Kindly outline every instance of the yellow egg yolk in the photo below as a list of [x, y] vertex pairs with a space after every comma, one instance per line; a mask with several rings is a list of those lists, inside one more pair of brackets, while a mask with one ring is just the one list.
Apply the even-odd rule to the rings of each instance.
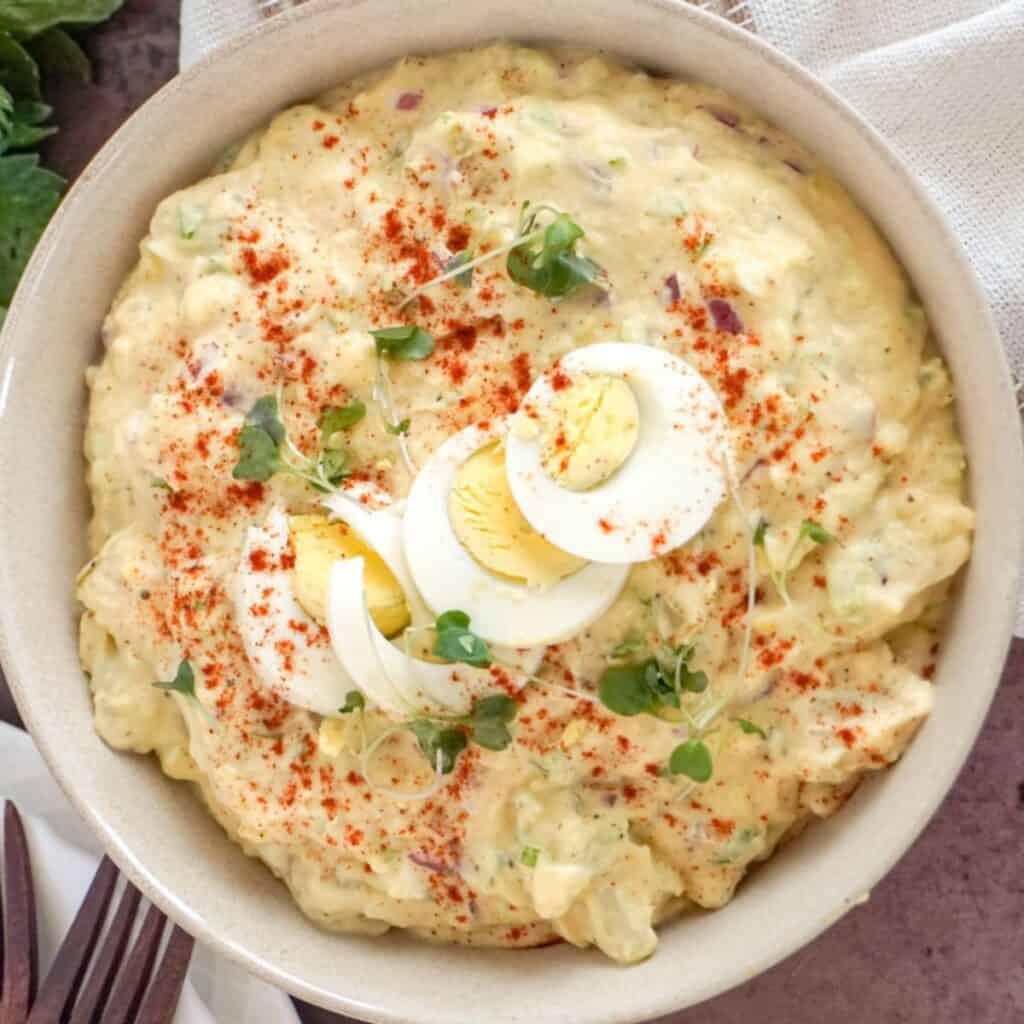
[[586, 562], [551, 545], [529, 525], [513, 499], [506, 475], [503, 449], [498, 441], [477, 451], [461, 466], [449, 495], [449, 517], [458, 540], [481, 566], [493, 573], [532, 586], [549, 585], [581, 569]]
[[377, 627], [387, 636], [394, 636], [410, 623], [410, 615], [402, 588], [380, 556], [363, 542], [346, 523], [332, 522], [322, 515], [290, 516], [289, 527], [295, 562], [292, 580], [294, 595], [303, 610], [323, 626], [326, 620], [326, 599], [331, 569], [337, 559], [359, 557], [365, 558], [365, 584], [368, 609]]
[[633, 390], [623, 379], [607, 375], [586, 374], [575, 377], [563, 390], [558, 391], [541, 421], [541, 459], [544, 472], [559, 485], [573, 491], [587, 491], [607, 481], [628, 459], [636, 444], [639, 428], [639, 409]]

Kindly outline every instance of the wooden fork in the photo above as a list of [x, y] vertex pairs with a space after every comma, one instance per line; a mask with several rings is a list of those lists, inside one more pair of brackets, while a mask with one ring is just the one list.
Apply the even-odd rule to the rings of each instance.
[[[14, 804], [7, 802], [4, 817], [4, 856], [0, 912], [0, 962], [3, 971], [0, 983], [0, 1024], [169, 1024], [175, 1012], [195, 940], [175, 925], [163, 953], [159, 956], [166, 918], [156, 907], [149, 908], [130, 953], [124, 956], [136, 917], [141, 893], [128, 883], [103, 938], [99, 941], [117, 881], [117, 868], [104, 856], [72, 925], [36, 995], [37, 961], [36, 921], [31, 870], [23, 825]], [[86, 984], [82, 984], [91, 963]]]

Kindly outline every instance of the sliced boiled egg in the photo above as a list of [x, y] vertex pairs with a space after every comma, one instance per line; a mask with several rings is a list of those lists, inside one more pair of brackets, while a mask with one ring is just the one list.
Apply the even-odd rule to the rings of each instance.
[[727, 422], [719, 400], [707, 381], [681, 358], [651, 346], [611, 341], [574, 350], [534, 382], [512, 422], [505, 444], [506, 471], [512, 496], [530, 526], [550, 544], [573, 555], [599, 563], [633, 563], [657, 557], [683, 544], [705, 524], [726, 494]]
[[[384, 507], [371, 508], [362, 500], [356, 500], [344, 493], [335, 493], [323, 499], [323, 505], [335, 518], [350, 527], [384, 564], [401, 589], [405, 606], [410, 611], [412, 628], [419, 631], [434, 624], [436, 616], [427, 606], [415, 585], [406, 560], [402, 541], [404, 504], [400, 502]], [[512, 646], [492, 645], [492, 652], [496, 661], [506, 668], [528, 674], [536, 673], [544, 657], [544, 646]], [[368, 559], [365, 571], [368, 607], [376, 625], [386, 635], [391, 636], [374, 609], [373, 562]]]
[[366, 564], [362, 557], [335, 561], [332, 568], [327, 603], [328, 627], [337, 657], [357, 686], [372, 702], [392, 715], [433, 714], [466, 715], [478, 697], [525, 686], [529, 675], [496, 664], [486, 669], [462, 664], [436, 663], [415, 657], [392, 642], [377, 628], [367, 603]]
[[376, 624], [385, 635], [392, 636], [406, 627], [410, 621], [410, 613], [403, 588], [381, 556], [359, 536], [352, 526], [342, 521], [329, 521], [325, 515], [290, 516], [289, 525], [295, 561], [293, 584], [295, 598], [305, 611], [320, 624], [326, 624], [326, 599], [331, 569], [337, 559], [361, 557], [366, 561], [367, 604]]
[[404, 556], [416, 588], [433, 611], [461, 610], [470, 616], [473, 631], [490, 643], [516, 646], [544, 645], [563, 641], [585, 629], [611, 606], [628, 578], [629, 566], [589, 564], [571, 555], [563, 545], [553, 545], [526, 522], [509, 490], [504, 457], [507, 421], [501, 420], [465, 429], [448, 440], [426, 463], [412, 484], [403, 519]]
[[296, 598], [293, 585], [294, 557], [290, 549], [288, 518], [282, 509], [274, 508], [268, 514], [264, 525], [249, 527], [232, 588], [236, 621], [247, 656], [258, 677], [267, 688], [292, 704], [323, 714], [336, 714], [355, 685], [337, 658], [325, 633], [317, 622], [306, 614]]

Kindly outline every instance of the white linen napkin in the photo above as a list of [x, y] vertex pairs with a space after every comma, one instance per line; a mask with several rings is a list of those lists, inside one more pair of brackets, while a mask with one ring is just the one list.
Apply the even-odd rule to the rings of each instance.
[[[1024, 116], [1024, 4], [1019, 0], [928, 0], [893, 4], [892, 0], [690, 0], [758, 34], [818, 74], [860, 111], [884, 136], [923, 181], [949, 217], [987, 291], [1018, 385], [1024, 384]], [[182, 0], [181, 67], [186, 68], [205, 52], [284, 7], [299, 5], [303, 0]], [[1024, 573], [1015, 632], [1024, 637]]]
[[[43, 977], [89, 886], [102, 852], [98, 842], [61, 793], [28, 734], [0, 722], [0, 800], [13, 799], [24, 819], [34, 876], [39, 930], [40, 971]], [[283, 993], [248, 975], [243, 969], [197, 945], [173, 1024], [300, 1024], [291, 1000]]]

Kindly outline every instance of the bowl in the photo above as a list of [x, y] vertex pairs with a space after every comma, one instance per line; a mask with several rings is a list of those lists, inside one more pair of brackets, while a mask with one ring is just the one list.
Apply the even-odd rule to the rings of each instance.
[[[807, 942], [860, 901], [914, 840], [951, 786], [978, 733], [998, 680], [1010, 636], [1022, 541], [1024, 489], [1018, 420], [1004, 356], [982, 293], [954, 235], [921, 187], [867, 124], [810, 75], [749, 34], [673, 0], [473, 0], [356, 0], [312, 3], [221, 49], [157, 94], [107, 144], [72, 189], [33, 257], [6, 321], [0, 353], [0, 653], [22, 715], [61, 785], [121, 868], [154, 902], [203, 942], [304, 999], [364, 1020], [441, 1024], [508, 1022], [596, 1024], [644, 1020], [687, 1007], [752, 977]], [[159, 199], [204, 174], [224, 147], [286, 105], [399, 55], [464, 46], [503, 37], [535, 42], [561, 41], [606, 49], [658, 71], [707, 80], [730, 90], [824, 157], [888, 238], [917, 285], [956, 381], [961, 432], [970, 458], [970, 491], [979, 516], [974, 555], [958, 586], [936, 681], [937, 707], [898, 766], [865, 784], [840, 815], [812, 829], [757, 872], [726, 908], [665, 926], [657, 955], [624, 973], [597, 954], [563, 946], [518, 952], [433, 946], [398, 934], [375, 940], [326, 934], [302, 917], [281, 885], [231, 843], [186, 788], [163, 777], [152, 760], [112, 753], [93, 732], [88, 693], [76, 652], [75, 573], [85, 559], [86, 509], [81, 442], [85, 408], [84, 371], [99, 355], [98, 328]]]

